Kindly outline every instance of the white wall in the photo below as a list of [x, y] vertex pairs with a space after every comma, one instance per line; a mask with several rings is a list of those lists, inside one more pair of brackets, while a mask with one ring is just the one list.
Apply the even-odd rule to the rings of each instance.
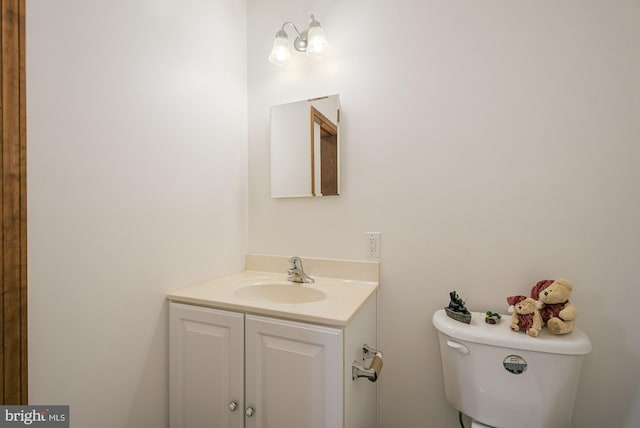
[[[401, 0], [396, 1], [248, 0], [249, 176], [249, 251], [275, 254], [363, 259], [363, 231], [382, 232], [382, 287], [379, 294], [379, 343], [385, 352], [385, 368], [380, 381], [381, 427], [457, 427], [456, 414], [444, 401], [437, 340], [430, 318], [434, 310], [447, 304], [449, 290], [459, 290], [472, 310], [506, 310], [506, 295], [526, 293], [539, 279], [568, 277], [576, 284], [573, 300], [580, 312], [578, 324], [593, 339], [593, 353], [587, 357], [575, 408], [574, 427], [631, 427], [640, 425], [639, 385], [640, 335], [636, 326], [635, 303], [640, 297], [637, 264], [640, 253], [640, 125], [640, 4], [634, 0], [522, 1]], [[342, 192], [339, 198], [271, 199], [269, 195], [269, 107], [274, 104], [339, 92], [342, 106]], [[280, 69], [266, 61], [274, 36], [285, 19], [303, 27], [310, 12], [322, 23], [333, 49], [332, 59], [314, 65], [297, 53], [292, 68]]]
[[243, 1], [168, 0], [106, 1], [62, 0], [28, 0], [27, 5], [27, 47], [29, 274], [29, 388], [31, 404], [70, 404], [72, 427], [164, 427], [168, 419], [167, 291], [243, 268], [247, 232], [246, 63], [246, 7]]

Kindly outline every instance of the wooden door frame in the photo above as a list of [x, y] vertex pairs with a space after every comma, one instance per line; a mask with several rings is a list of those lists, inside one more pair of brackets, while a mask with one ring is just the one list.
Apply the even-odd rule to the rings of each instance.
[[333, 135], [337, 136], [338, 131], [337, 129], [337, 125], [332, 122], [329, 118], [312, 105], [310, 107], [310, 135], [311, 169], [311, 192], [313, 196], [317, 196], [315, 182], [315, 124], [320, 125], [321, 136]]
[[0, 0], [0, 63], [0, 109], [0, 147], [0, 211], [1, 215], [0, 242], [0, 317], [2, 324], [0, 331], [0, 341], [3, 345], [0, 355], [0, 404], [28, 404], [27, 313], [27, 274], [26, 135], [25, 20], [25, 0]]

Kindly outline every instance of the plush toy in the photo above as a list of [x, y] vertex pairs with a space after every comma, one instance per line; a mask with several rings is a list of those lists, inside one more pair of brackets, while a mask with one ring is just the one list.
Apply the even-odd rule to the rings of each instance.
[[552, 333], [557, 334], [566, 334], [570, 332], [574, 329], [577, 310], [575, 306], [568, 301], [571, 294], [573, 287], [572, 283], [566, 279], [558, 279], [556, 280], [544, 280], [540, 281], [532, 288], [531, 293], [532, 298], [538, 300], [538, 305], [542, 319]]
[[507, 301], [510, 306], [509, 311], [513, 306], [513, 312], [510, 329], [515, 332], [522, 330], [524, 330], [528, 336], [537, 337], [542, 327], [542, 319], [535, 300], [525, 296], [520, 295], [507, 297]]

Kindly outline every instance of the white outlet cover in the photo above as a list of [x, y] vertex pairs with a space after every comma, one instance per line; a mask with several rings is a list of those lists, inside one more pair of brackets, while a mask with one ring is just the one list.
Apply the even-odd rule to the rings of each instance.
[[381, 236], [380, 232], [365, 232], [365, 238], [364, 242], [365, 246], [365, 256], [372, 258], [379, 258], [380, 256], [381, 245], [380, 240], [380, 236]]

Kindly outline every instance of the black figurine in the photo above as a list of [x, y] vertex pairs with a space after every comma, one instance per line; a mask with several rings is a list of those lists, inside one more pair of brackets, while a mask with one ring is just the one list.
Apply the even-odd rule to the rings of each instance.
[[449, 293], [450, 297], [450, 302], [448, 306], [449, 307], [445, 307], [445, 311], [449, 317], [461, 322], [469, 324], [471, 319], [471, 313], [467, 309], [464, 301], [460, 297], [455, 290]]
[[470, 314], [466, 307], [464, 301], [460, 297], [455, 290], [449, 293], [450, 297], [450, 302], [448, 308], [454, 311], [454, 312], [458, 312], [464, 314]]

